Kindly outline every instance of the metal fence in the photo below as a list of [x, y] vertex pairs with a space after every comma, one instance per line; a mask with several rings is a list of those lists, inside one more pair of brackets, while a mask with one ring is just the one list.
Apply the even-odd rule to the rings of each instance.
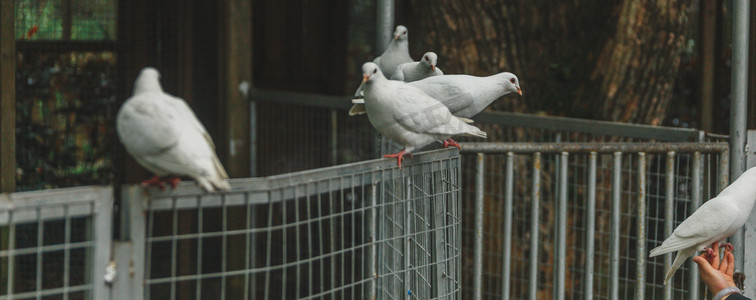
[[110, 257], [111, 237], [111, 225], [112, 189], [108, 187], [85, 187], [32, 192], [25, 192], [9, 194], [0, 194], [0, 299], [107, 299], [107, 295], [103, 278]]
[[[145, 299], [316, 299], [324, 298], [355, 299], [458, 299], [461, 288], [460, 274], [461, 240], [459, 154], [451, 149], [418, 154], [399, 170], [394, 160], [382, 159], [270, 177], [232, 180], [233, 191], [222, 194], [205, 194], [189, 183], [170, 193], [152, 191], [145, 195], [138, 186], [126, 189], [124, 199], [129, 204], [128, 213], [131, 250], [126, 252], [145, 253], [141, 261], [133, 261], [133, 265], [144, 266], [134, 277], [116, 283], [114, 291], [118, 299], [129, 299], [144, 295]], [[117, 260], [127, 262], [141, 257], [122, 258]]]
[[687, 265], [678, 272], [671, 284], [665, 287], [661, 284], [672, 258], [672, 253], [661, 259], [648, 259], [648, 250], [661, 244], [674, 228], [701, 204], [702, 199], [709, 199], [728, 183], [728, 145], [724, 143], [466, 143], [462, 145], [465, 152], [474, 153], [475, 176], [466, 176], [463, 186], [467, 198], [476, 200], [472, 214], [465, 212], [464, 231], [464, 266], [465, 299], [699, 299], [698, 270]]

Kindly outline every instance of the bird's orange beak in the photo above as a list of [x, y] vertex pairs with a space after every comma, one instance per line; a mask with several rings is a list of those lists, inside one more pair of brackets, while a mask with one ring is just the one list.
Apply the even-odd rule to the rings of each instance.
[[363, 84], [368, 80], [370, 76], [366, 74], [363, 74], [363, 78], [362, 82]]
[[431, 65], [431, 70], [434, 71], [435, 71], [436, 66], [435, 65]]
[[522, 96], [522, 91], [518, 86], [517, 93]]
[[400, 37], [400, 35], [396, 35], [394, 39], [394, 40], [398, 40]]

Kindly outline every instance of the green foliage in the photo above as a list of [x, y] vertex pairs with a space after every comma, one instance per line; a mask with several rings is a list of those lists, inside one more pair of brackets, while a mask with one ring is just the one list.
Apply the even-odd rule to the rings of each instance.
[[[63, 1], [41, 0], [15, 0], [15, 38], [21, 40], [49, 40], [66, 39], [63, 35], [64, 29], [65, 9]], [[70, 24], [71, 40], [114, 40], [116, 36], [116, 0], [77, 0], [72, 3], [70, 9], [71, 26]]]
[[112, 122], [116, 107], [115, 90], [115, 55], [111, 53], [72, 52], [61, 54], [34, 53], [18, 53], [17, 64], [16, 100], [17, 110], [16, 124], [17, 154], [17, 184], [19, 190], [25, 190], [95, 184], [109, 184], [112, 176], [110, 150], [115, 142], [112, 130]]

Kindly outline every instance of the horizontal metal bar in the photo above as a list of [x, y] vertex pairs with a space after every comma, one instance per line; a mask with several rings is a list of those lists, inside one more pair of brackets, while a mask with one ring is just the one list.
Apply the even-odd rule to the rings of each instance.
[[665, 153], [670, 151], [681, 152], [722, 153], [726, 152], [729, 148], [728, 143], [655, 143], [651, 142], [629, 143], [521, 143], [485, 142], [476, 142], [474, 143], [460, 143], [463, 153], [492, 153], [504, 154], [508, 152], [523, 153], [548, 153], [552, 154], [564, 152], [573, 153], [588, 153], [592, 152], [603, 153], [627, 152]]
[[5, 294], [0, 296], [0, 300], [13, 299], [17, 299], [32, 298], [36, 296], [43, 296], [41, 297], [59, 295], [83, 291], [91, 291], [93, 287], [91, 283], [88, 284], [56, 288], [49, 289], [45, 289], [41, 291], [33, 291], [21, 293], [17, 293], [10, 295]]
[[276, 90], [272, 90], [252, 88], [249, 94], [249, 99], [256, 101], [260, 101], [271, 102], [279, 104], [290, 104], [317, 107], [336, 109], [348, 109], [352, 106], [351, 99], [355, 97], [349, 96], [343, 96], [319, 94], [302, 93]]
[[39, 252], [50, 252], [63, 250], [68, 249], [73, 249], [94, 248], [96, 242], [92, 241], [87, 241], [83, 242], [69, 243], [64, 243], [58, 244], [24, 248], [16, 248], [12, 250], [0, 250], [0, 257], [18, 256], [20, 255], [33, 254]]
[[603, 135], [660, 140], [671, 142], [689, 142], [698, 141], [699, 131], [695, 129], [656, 126], [640, 124], [635, 124], [583, 119], [551, 116], [543, 116], [530, 114], [496, 111], [484, 111], [472, 118], [477, 122], [484, 123], [490, 123], [509, 126], [545, 129]]
[[[379, 180], [390, 178], [391, 174], [376, 171], [386, 170], [396, 168], [396, 160], [391, 158], [376, 159], [298, 172], [258, 178], [241, 178], [228, 180], [232, 187], [230, 192], [225, 193], [226, 205], [231, 205], [237, 203], [243, 203], [245, 193], [250, 193], [250, 201], [254, 203], [261, 201], [280, 201], [280, 192], [268, 199], [266, 193], [271, 190], [283, 188], [289, 189], [282, 198], [293, 197], [294, 193], [291, 188], [297, 185], [314, 184], [326, 182], [330, 179], [338, 179], [338, 185], [330, 184], [317, 191], [322, 193], [354, 187], [370, 185]], [[402, 170], [404, 176], [419, 175], [425, 173], [449, 169], [448, 164], [433, 164], [428, 168], [420, 168], [424, 164], [444, 160], [458, 158], [458, 151], [454, 148], [446, 148], [418, 153], [405, 160]], [[192, 182], [182, 182], [173, 190], [161, 191], [155, 188], [148, 190], [153, 201], [162, 198], [166, 198], [187, 196], [195, 197], [206, 193], [200, 189]], [[208, 196], [199, 204], [203, 207], [215, 205], [220, 205], [220, 196], [214, 195], [217, 197]], [[342, 180], [346, 177], [350, 177], [350, 180]], [[390, 176], [382, 179], [381, 176]], [[156, 207], [154, 202], [151, 207]]]

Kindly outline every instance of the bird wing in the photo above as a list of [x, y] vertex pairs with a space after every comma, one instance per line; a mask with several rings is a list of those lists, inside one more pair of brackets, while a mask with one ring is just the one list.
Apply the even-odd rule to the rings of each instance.
[[395, 121], [407, 130], [412, 132], [448, 136], [462, 134], [475, 129], [471, 129], [472, 126], [466, 124], [451, 114], [448, 108], [438, 101], [431, 97], [421, 90], [404, 84], [400, 84], [395, 86], [393, 90], [396, 107], [395, 106], [393, 117]]
[[196, 115], [193, 111], [183, 99], [166, 94], [170, 104], [181, 116], [182, 120], [186, 121], [189, 126], [194, 130], [198, 131], [203, 137], [205, 141], [209, 144], [210, 148], [214, 150], [216, 148], [214, 143], [211, 137], [205, 128], [198, 119]]
[[448, 107], [450, 111], [454, 114], [470, 106], [473, 102], [473, 97], [471, 93], [464, 83], [458, 79], [456, 75], [447, 75], [443, 76], [434, 76], [418, 81], [411, 82], [409, 84], [422, 90]]
[[135, 156], [143, 156], [156, 155], [166, 151], [178, 143], [180, 126], [180, 117], [179, 113], [167, 106], [164, 101], [161, 101], [162, 93], [146, 93], [133, 96], [126, 101], [118, 115], [117, 120], [117, 131], [124, 145], [131, 154]]
[[703, 243], [707, 243], [725, 234], [735, 221], [736, 219], [730, 216], [736, 215], [739, 209], [733, 205], [725, 198], [721, 197], [717, 197], [706, 202], [690, 216], [677, 226], [670, 237], [665, 240], [662, 245], [652, 250], [650, 254], [654, 256], [697, 246]]

